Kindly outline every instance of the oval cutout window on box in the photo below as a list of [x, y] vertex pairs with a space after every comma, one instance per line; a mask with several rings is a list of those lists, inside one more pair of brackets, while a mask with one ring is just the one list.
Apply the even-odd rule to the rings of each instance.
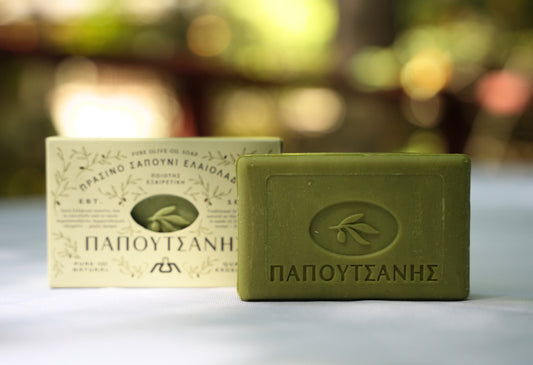
[[184, 229], [192, 224], [198, 216], [198, 211], [194, 205], [186, 199], [178, 196], [161, 194], [148, 197], [142, 200], [135, 205], [132, 210], [131, 215], [135, 222], [144, 228], [156, 232], [174, 232]]

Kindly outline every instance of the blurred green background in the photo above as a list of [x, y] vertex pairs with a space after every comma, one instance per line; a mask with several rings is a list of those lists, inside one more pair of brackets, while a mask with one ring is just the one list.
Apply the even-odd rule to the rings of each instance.
[[468, 153], [476, 162], [492, 165], [533, 162], [533, 109], [531, 105], [533, 66], [533, 2], [526, 0], [448, 0], [442, 1], [408, 0], [236, 0], [228, 1], [206, 0], [55, 0], [0, 0], [0, 196], [44, 194], [44, 138], [51, 135], [90, 137], [238, 136], [274, 135], [283, 137], [285, 152], [347, 151]]

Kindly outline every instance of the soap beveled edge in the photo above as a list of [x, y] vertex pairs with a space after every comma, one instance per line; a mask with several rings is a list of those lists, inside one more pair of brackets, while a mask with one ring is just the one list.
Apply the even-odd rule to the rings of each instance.
[[[463, 227], [462, 232], [456, 233], [458, 239], [463, 241], [461, 256], [464, 261], [462, 266], [465, 270], [461, 274], [464, 279], [463, 286], [452, 293], [444, 296], [426, 297], [385, 298], [373, 297], [352, 297], [348, 296], [343, 298], [280, 298], [266, 297], [259, 294], [254, 296], [252, 281], [252, 271], [253, 263], [247, 266], [248, 276], [243, 276], [244, 268], [240, 263], [244, 260], [251, 260], [254, 256], [249, 254], [253, 247], [249, 243], [245, 254], [241, 244], [239, 247], [239, 263], [238, 268], [237, 291], [241, 299], [245, 301], [291, 301], [314, 300], [355, 300], [374, 299], [397, 300], [419, 300], [444, 301], [463, 300], [468, 299], [470, 291], [470, 200], [471, 178], [471, 161], [468, 155], [464, 154], [423, 154], [401, 153], [284, 153], [278, 154], [241, 156], [235, 164], [238, 171], [239, 160], [259, 160], [265, 157], [281, 158], [279, 157], [315, 156], [344, 157], [342, 156], [365, 157], [379, 156], [384, 157], [402, 156], [425, 157], [448, 157], [453, 169], [460, 164], [465, 170], [460, 174], [461, 180], [459, 184], [451, 182], [447, 182], [448, 190], [458, 190], [465, 196], [462, 203], [458, 201], [457, 205], [462, 207], [462, 213], [448, 218], [448, 224], [452, 226], [458, 224]], [[238, 212], [240, 218], [245, 211], [248, 217], [252, 211], [246, 209], [240, 198], [242, 193], [238, 192]], [[263, 194], [258, 206], [266, 204], [266, 198]], [[239, 218], [239, 239], [241, 236], [241, 229], [242, 225]], [[251, 236], [255, 238], [253, 232], [256, 230], [251, 230]], [[244, 190], [241, 183], [240, 191]], [[249, 203], [246, 208], [251, 208]], [[237, 185], [239, 190], [239, 184], [237, 179]], [[458, 243], [453, 246], [461, 245]]]
[[[250, 198], [250, 189], [251, 181], [248, 170], [254, 155], [242, 155], [236, 161], [236, 169], [237, 201], [238, 242], [249, 242], [253, 239], [253, 230], [245, 229], [245, 224], [243, 223], [244, 217], [250, 217], [252, 208], [249, 202]], [[243, 245], [239, 243], [238, 248], [237, 282], [236, 285], [237, 292], [241, 300], [248, 301], [254, 300], [254, 296], [250, 293], [252, 285], [251, 284], [253, 261], [253, 256], [250, 251], [254, 249], [251, 244]], [[248, 264], [242, 265], [243, 261]], [[252, 232], [249, 237], [248, 232]], [[249, 221], [253, 223], [253, 219]]]
[[457, 204], [460, 209], [459, 213], [450, 212], [451, 217], [447, 218], [447, 224], [458, 226], [464, 229], [460, 232], [455, 232], [456, 236], [448, 239], [462, 241], [464, 245], [457, 247], [464, 251], [456, 253], [464, 260], [462, 267], [464, 267], [464, 272], [461, 273], [464, 279], [463, 287], [458, 289], [455, 300], [463, 300], [468, 299], [470, 292], [470, 233], [471, 211], [471, 204], [470, 200], [471, 192], [471, 160], [467, 154], [456, 154], [451, 156], [455, 156], [459, 159], [457, 168], [461, 173], [459, 176], [461, 180], [451, 184], [451, 189], [458, 189], [455, 193], [464, 195], [462, 201], [458, 199]]

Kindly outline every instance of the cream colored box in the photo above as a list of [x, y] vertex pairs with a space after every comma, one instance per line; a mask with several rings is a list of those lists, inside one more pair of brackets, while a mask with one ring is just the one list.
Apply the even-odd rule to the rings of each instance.
[[46, 140], [47, 168], [47, 226], [49, 282], [52, 287], [97, 287], [112, 286], [135, 287], [189, 287], [232, 286], [236, 285], [237, 259], [237, 226], [235, 160], [242, 154], [281, 153], [281, 141], [277, 138], [180, 138], [158, 139], [82, 139], [51, 137]]

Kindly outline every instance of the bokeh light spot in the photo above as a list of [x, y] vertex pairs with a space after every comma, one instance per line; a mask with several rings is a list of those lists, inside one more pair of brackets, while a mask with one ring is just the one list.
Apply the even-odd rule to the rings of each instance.
[[406, 146], [402, 152], [415, 153], [447, 153], [447, 143], [445, 138], [442, 133], [436, 130], [420, 130], [416, 131], [410, 136]]
[[429, 49], [421, 52], [414, 56], [403, 68], [401, 72], [401, 83], [406, 93], [414, 99], [423, 100], [431, 98], [444, 88], [450, 79], [452, 68], [451, 62], [448, 56], [442, 51], [435, 49]]
[[335, 34], [338, 23], [338, 9], [335, 1], [329, 0], [259, 0], [252, 2], [245, 0], [233, 0], [225, 3], [229, 11], [249, 24], [251, 29], [259, 42], [268, 44], [272, 46], [297, 46], [303, 48], [310, 46], [318, 46], [323, 45], [330, 41]]
[[147, 70], [120, 68], [105, 66], [102, 72], [95, 63], [83, 58], [71, 58], [64, 61], [56, 68], [56, 85], [51, 92], [50, 108], [54, 125], [59, 135], [70, 137], [168, 137], [173, 123], [182, 123], [181, 109], [172, 92], [156, 73]]
[[280, 134], [280, 130], [278, 120], [276, 113], [275, 101], [269, 93], [263, 90], [255, 88], [243, 88], [243, 89], [227, 91], [220, 98], [214, 110], [216, 123], [214, 127], [214, 134], [219, 135], [251, 136], [264, 135], [276, 135]]
[[402, 109], [409, 122], [417, 126], [425, 128], [431, 128], [436, 126], [440, 121], [443, 108], [442, 98], [437, 95], [433, 97], [425, 100], [418, 100], [409, 98], [405, 98], [402, 103]]
[[304, 134], [324, 134], [334, 129], [340, 124], [345, 108], [343, 100], [337, 93], [332, 90], [324, 88], [303, 88], [290, 91], [282, 100], [281, 110], [285, 124], [294, 131]]
[[229, 46], [232, 35], [228, 23], [222, 18], [213, 14], [206, 14], [195, 18], [188, 28], [187, 35], [187, 43], [190, 50], [195, 54], [204, 57], [212, 57], [221, 54]]
[[494, 71], [485, 75], [479, 82], [477, 86], [476, 93], [477, 98], [482, 106], [491, 113], [498, 115], [515, 115], [521, 113], [527, 105], [532, 95], [532, 86], [530, 81], [525, 77], [517, 73], [509, 71]]
[[351, 61], [350, 67], [352, 74], [359, 85], [366, 89], [373, 90], [386, 90], [396, 88], [399, 84], [399, 76], [400, 66], [393, 51], [389, 49], [374, 47], [367, 47], [359, 52]]

